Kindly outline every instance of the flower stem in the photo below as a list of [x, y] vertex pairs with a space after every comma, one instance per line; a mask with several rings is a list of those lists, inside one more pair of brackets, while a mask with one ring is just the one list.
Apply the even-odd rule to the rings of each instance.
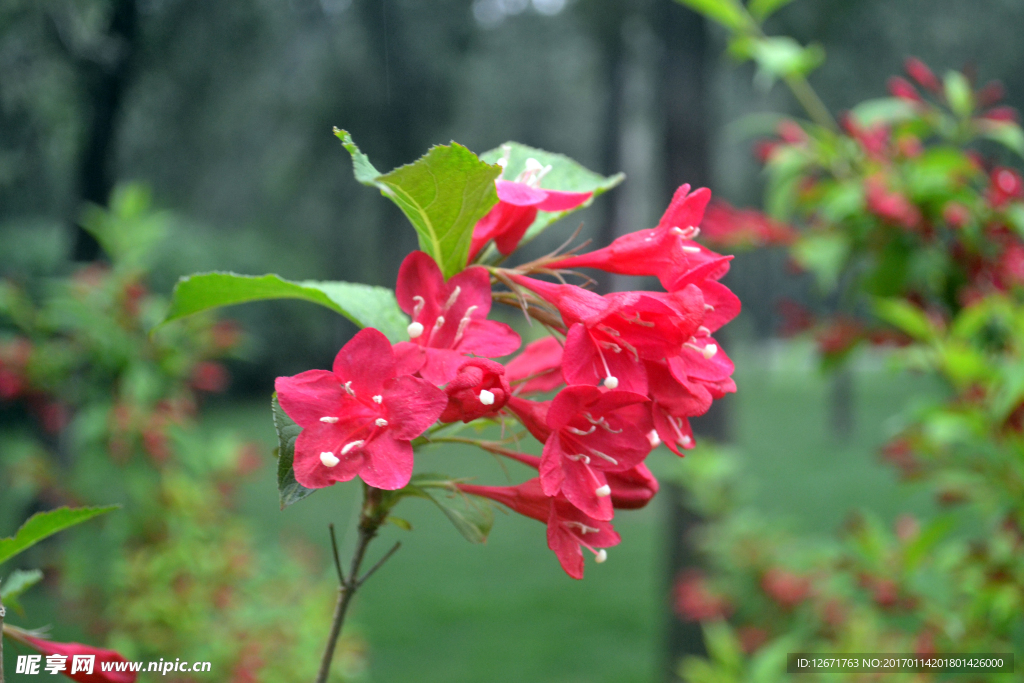
[[341, 633], [349, 606], [357, 590], [398, 548], [398, 543], [369, 571], [363, 577], [358, 576], [369, 544], [376, 535], [386, 516], [388, 508], [382, 504], [382, 491], [364, 485], [364, 499], [358, 527], [358, 540], [347, 578], [342, 572], [337, 553], [337, 546], [332, 525], [331, 527], [332, 545], [339, 581], [338, 598], [327, 643], [315, 683], [326, 683], [334, 656], [336, 646]]
[[3, 656], [3, 629], [5, 614], [5, 608], [0, 600], [0, 683], [4, 683]]

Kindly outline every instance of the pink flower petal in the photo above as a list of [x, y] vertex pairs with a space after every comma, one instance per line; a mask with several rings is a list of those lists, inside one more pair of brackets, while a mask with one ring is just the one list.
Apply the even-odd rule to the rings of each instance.
[[346, 395], [338, 378], [334, 373], [324, 370], [309, 370], [294, 376], [276, 378], [275, 387], [280, 405], [286, 414], [301, 427], [307, 427], [318, 423], [321, 417], [334, 415]]
[[411, 479], [414, 463], [414, 453], [409, 441], [396, 439], [389, 428], [365, 445], [366, 456], [363, 467], [359, 470], [359, 476], [367, 485], [384, 490], [397, 490], [407, 485]]
[[448, 399], [444, 392], [427, 381], [410, 376], [402, 376], [386, 381], [383, 391], [383, 404], [387, 412], [390, 425], [387, 431], [397, 440], [408, 441], [420, 435], [435, 423], [447, 405]]
[[358, 396], [379, 394], [385, 380], [395, 375], [395, 360], [390, 341], [379, 331], [372, 328], [366, 328], [357, 333], [338, 353], [333, 364], [334, 373], [342, 383], [352, 381], [351, 388]]

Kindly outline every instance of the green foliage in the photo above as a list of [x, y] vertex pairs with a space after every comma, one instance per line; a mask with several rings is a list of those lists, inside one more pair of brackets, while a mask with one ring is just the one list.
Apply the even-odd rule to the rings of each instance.
[[23, 593], [41, 581], [43, 577], [43, 572], [37, 569], [31, 570], [15, 570], [0, 583], [0, 601], [6, 606], [23, 613], [23, 609], [20, 604], [19, 599]]
[[170, 307], [164, 319], [167, 322], [200, 312], [220, 307], [250, 302], [277, 299], [300, 299], [324, 306], [342, 315], [361, 327], [376, 327], [394, 342], [407, 339], [406, 328], [408, 322], [398, 307], [393, 292], [389, 289], [356, 283], [313, 281], [292, 282], [275, 275], [249, 276], [230, 273], [206, 273], [182, 277], [175, 287]]
[[35, 514], [24, 523], [13, 537], [0, 539], [0, 563], [3, 563], [44, 539], [63, 530], [82, 523], [99, 515], [115, 510], [120, 506], [88, 507], [72, 508], [64, 507], [49, 511]]
[[493, 525], [493, 511], [488, 501], [478, 497], [468, 495], [457, 490], [451, 480], [443, 475], [425, 473], [413, 476], [408, 486], [402, 490], [402, 494], [425, 498], [436, 504], [464, 538], [473, 543], [484, 543]]
[[435, 146], [417, 161], [395, 169], [386, 174], [379, 174], [366, 157], [356, 146], [347, 131], [335, 130], [336, 134], [352, 156], [356, 179], [363, 184], [376, 187], [400, 208], [418, 232], [420, 250], [432, 255], [446, 279], [466, 268], [473, 227], [498, 201], [493, 181], [501, 174], [501, 168], [482, 161], [468, 149], [456, 143], [446, 146]]
[[[741, 4], [735, 0], [677, 0], [682, 4], [686, 5], [695, 11], [721, 24], [732, 31], [743, 31], [751, 27], [747, 13]], [[769, 2], [762, 2], [761, 5], [780, 4]]]
[[299, 484], [295, 479], [293, 466], [295, 442], [301, 430], [281, 408], [275, 393], [272, 402], [273, 419], [279, 442], [277, 453], [278, 462], [277, 471], [277, 479], [281, 510], [315, 493], [316, 489], [308, 489]]
[[527, 159], [533, 158], [545, 167], [550, 166], [550, 170], [543, 177], [543, 185], [545, 189], [568, 192], [593, 192], [592, 197], [578, 207], [558, 212], [538, 211], [538, 216], [527, 230], [519, 245], [524, 245], [544, 231], [548, 226], [574, 212], [591, 205], [597, 197], [615, 187], [625, 180], [625, 175], [621, 173], [606, 177], [591, 171], [567, 156], [557, 153], [549, 152], [510, 141], [480, 155], [480, 159], [489, 163], [496, 163], [501, 159], [507, 160], [501, 176], [506, 180], [513, 180], [526, 165]]

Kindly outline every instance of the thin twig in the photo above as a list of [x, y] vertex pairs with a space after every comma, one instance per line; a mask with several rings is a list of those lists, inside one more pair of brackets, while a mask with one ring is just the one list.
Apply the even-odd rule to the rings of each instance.
[[337, 575], [339, 580], [339, 585], [344, 586], [346, 583], [344, 574], [341, 565], [336, 537], [334, 524], [330, 522], [329, 529], [333, 553], [333, 557]]
[[374, 537], [383, 521], [383, 514], [380, 507], [379, 490], [364, 486], [364, 501], [358, 529], [359, 537], [347, 580], [343, 581], [338, 590], [338, 598], [327, 643], [315, 683], [326, 683], [334, 656], [335, 649], [338, 642], [349, 606], [360, 583], [356, 580], [366, 552], [367, 547]]
[[5, 608], [0, 600], [0, 683], [4, 683], [3, 656], [3, 631], [4, 619], [6, 615]]
[[394, 546], [368, 571], [360, 578], [356, 584], [357, 587], [361, 586], [368, 579], [401, 547], [401, 542], [396, 542]]

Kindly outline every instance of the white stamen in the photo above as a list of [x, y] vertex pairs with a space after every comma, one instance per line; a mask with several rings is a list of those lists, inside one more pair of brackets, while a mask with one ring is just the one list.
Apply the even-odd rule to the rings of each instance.
[[610, 463], [614, 466], [618, 466], [618, 461], [614, 458], [608, 455], [596, 450], [591, 449], [591, 452], [595, 455], [605, 460]]
[[648, 440], [652, 448], [656, 448], [661, 444], [661, 440], [656, 430], [652, 429], [647, 435]]
[[612, 390], [616, 389], [619, 385], [619, 380], [614, 376], [609, 376], [604, 379], [603, 384], [606, 388]]
[[323, 465], [329, 468], [333, 468], [340, 463], [340, 459], [335, 456], [333, 452], [322, 452], [320, 455], [320, 459]]
[[458, 298], [461, 292], [461, 286], [456, 286], [449, 297], [443, 309], [446, 311], [454, 305]]
[[346, 381], [343, 386], [344, 390], [351, 396], [355, 397], [355, 392], [351, 387], [352, 381]]
[[571, 520], [563, 521], [563, 525], [568, 528], [578, 529], [581, 534], [592, 533], [596, 533], [600, 531], [600, 529], [589, 526], [581, 522]]
[[710, 336], [711, 332], [710, 331], [707, 327], [703, 326], [699, 326], [697, 331], [703, 336]]
[[700, 247], [690, 246], [685, 245], [680, 248], [687, 253], [700, 253]]
[[341, 453], [343, 456], [348, 454], [352, 450], [360, 447], [365, 444], [365, 440], [358, 440], [349, 443], [343, 446]]
[[441, 328], [445, 323], [445, 318], [442, 316], [438, 316], [438, 317], [435, 322], [434, 328], [434, 332], [435, 331]]
[[479, 398], [481, 404], [489, 406], [494, 404], [495, 400], [495, 396], [494, 393], [485, 389], [480, 391]]
[[610, 486], [606, 484], [596, 489], [595, 492], [598, 497], [606, 497], [610, 496], [611, 492]]
[[425, 301], [423, 297], [418, 295], [413, 297], [413, 300], [416, 302], [414, 308], [413, 314], [412, 316], [414, 319], [419, 317], [419, 315], [425, 307]]
[[504, 158], [499, 158], [495, 163], [504, 169], [505, 168], [507, 167], [508, 163], [508, 159]]
[[383, 418], [377, 418], [375, 421], [375, 425], [378, 427], [385, 427], [389, 424], [387, 420]]
[[682, 435], [680, 439], [680, 441], [681, 445], [686, 446], [688, 446], [687, 447], [691, 445], [692, 441], [691, 437], [690, 437], [686, 435]]
[[466, 328], [471, 321], [471, 315], [479, 306], [473, 305], [468, 308], [460, 321], [455, 337], [454, 342], [456, 344], [461, 340]]
[[321, 423], [335, 424], [339, 422], [339, 417], [325, 416], [320, 418]]
[[685, 239], [695, 239], [700, 233], [700, 229], [694, 226], [690, 226], [683, 228], [676, 226], [671, 229], [671, 233], [682, 236]]
[[718, 350], [717, 345], [713, 344], [708, 344], [703, 348], [702, 353], [705, 359], [710, 359], [715, 356]]
[[715, 306], [705, 303], [704, 306], [704, 310], [707, 312], [711, 312], [715, 310]]
[[378, 404], [381, 404], [383, 399], [382, 395], [374, 395], [372, 398], [373, 401]]
[[604, 563], [607, 559], [607, 553], [605, 549], [599, 549], [595, 556], [595, 563]]
[[407, 328], [408, 336], [409, 334], [410, 339], [415, 339], [421, 336], [424, 331], [424, 327], [421, 323], [417, 322], [412, 322]]
[[573, 427], [566, 427], [566, 430], [573, 434], [580, 436], [588, 435], [596, 431], [597, 428], [596, 425], [592, 425], [587, 431], [583, 431], [577, 428]]
[[537, 172], [541, 171], [545, 167], [536, 159], [532, 157], [526, 159], [525, 164], [525, 170], [531, 172]]
[[581, 454], [566, 454], [566, 458], [573, 461], [582, 461], [584, 465], [589, 465], [590, 461], [589, 455]]

